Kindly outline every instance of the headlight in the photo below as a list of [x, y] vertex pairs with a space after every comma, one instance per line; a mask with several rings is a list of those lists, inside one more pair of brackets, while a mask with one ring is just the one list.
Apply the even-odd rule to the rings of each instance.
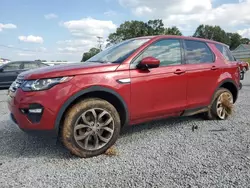
[[73, 77], [60, 77], [58, 78], [50, 78], [44, 79], [32, 80], [28, 80], [23, 83], [21, 87], [23, 91], [38, 91], [50, 89], [52, 87], [58, 84], [63, 83], [68, 81]]

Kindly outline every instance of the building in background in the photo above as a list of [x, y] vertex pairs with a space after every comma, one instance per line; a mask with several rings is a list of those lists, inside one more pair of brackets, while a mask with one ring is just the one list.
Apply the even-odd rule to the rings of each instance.
[[241, 60], [250, 61], [250, 44], [242, 44], [240, 45], [236, 48], [236, 49], [232, 51], [232, 53], [237, 60]]

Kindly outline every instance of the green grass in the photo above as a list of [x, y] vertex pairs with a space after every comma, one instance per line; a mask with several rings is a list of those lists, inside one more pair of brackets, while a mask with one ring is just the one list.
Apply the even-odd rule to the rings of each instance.
[[245, 58], [247, 59], [240, 59], [240, 60], [250, 63], [250, 58]]

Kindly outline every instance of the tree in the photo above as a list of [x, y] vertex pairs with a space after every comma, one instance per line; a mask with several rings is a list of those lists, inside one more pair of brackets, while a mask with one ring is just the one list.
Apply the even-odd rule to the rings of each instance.
[[150, 20], [146, 23], [147, 31], [147, 35], [159, 35], [164, 34], [164, 25], [162, 21], [163, 20], [158, 19], [156, 20]]
[[145, 36], [158, 35], [168, 34], [179, 35], [183, 35], [177, 27], [167, 28], [168, 29], [165, 28], [162, 20], [158, 19], [154, 20], [150, 20], [147, 22], [138, 21], [134, 20], [130, 21], [126, 21], [122, 24], [116, 29], [116, 32], [110, 34], [107, 41], [108, 43], [106, 47], [110, 46], [110, 45], [118, 43], [124, 40], [125, 40], [137, 37]]
[[248, 38], [242, 38], [242, 36], [237, 33], [232, 33], [226, 32], [218, 26], [203, 25], [199, 25], [201, 26], [198, 26], [193, 36], [196, 37], [208, 39], [224, 43], [230, 46], [230, 50], [234, 50], [235, 49], [241, 44], [248, 44], [250, 41]]
[[193, 37], [203, 38], [212, 40], [224, 43], [228, 45], [230, 45], [230, 38], [228, 34], [219, 26], [215, 26], [205, 25], [201, 24], [203, 25], [198, 26], [194, 34], [193, 33]]
[[141, 21], [131, 20], [133, 21], [126, 21], [117, 28], [115, 33], [111, 33], [108, 38], [108, 45], [113, 44], [115, 44], [124, 40], [130, 39], [131, 38], [143, 36], [147, 35], [147, 24]]
[[228, 36], [229, 34], [230, 42], [230, 50], [233, 50], [237, 48], [241, 43], [241, 41], [242, 37], [237, 33], [229, 33]]
[[250, 39], [246, 38], [242, 38], [241, 40], [241, 44], [249, 44], [250, 43]]
[[92, 57], [97, 54], [101, 51], [100, 49], [96, 48], [92, 47], [94, 48], [92, 48], [87, 52], [83, 53], [83, 56], [81, 62], [85, 62], [86, 61]]
[[175, 26], [174, 26], [170, 28], [165, 28], [165, 32], [163, 32], [167, 35], [177, 35], [182, 36], [182, 34], [180, 30]]
[[193, 33], [193, 37], [203, 38], [207, 39], [211, 39], [213, 36], [213, 27], [211, 26], [205, 25], [201, 24], [203, 25], [199, 25], [196, 30], [194, 34]]

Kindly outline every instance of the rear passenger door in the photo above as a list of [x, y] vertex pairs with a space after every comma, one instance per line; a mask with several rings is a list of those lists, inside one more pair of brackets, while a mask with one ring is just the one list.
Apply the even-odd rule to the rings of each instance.
[[210, 98], [214, 92], [214, 88], [220, 75], [220, 70], [216, 62], [215, 56], [208, 43], [196, 40], [183, 40], [185, 51], [184, 49], [185, 55], [186, 69], [188, 77], [187, 90], [187, 106], [189, 109], [193, 109], [206, 106], [210, 103]]

